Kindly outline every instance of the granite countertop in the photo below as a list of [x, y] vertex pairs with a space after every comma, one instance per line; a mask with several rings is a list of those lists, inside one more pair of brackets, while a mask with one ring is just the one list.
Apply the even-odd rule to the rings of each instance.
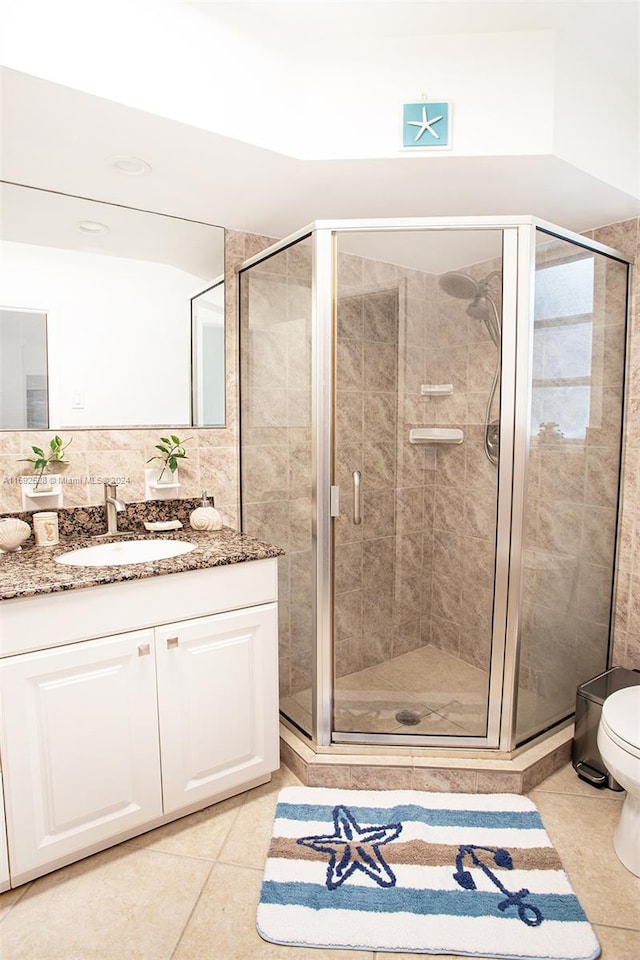
[[[186, 525], [179, 529], [162, 532], [147, 532], [143, 527], [125, 532], [125, 536], [105, 537], [81, 533], [61, 538], [57, 546], [35, 546], [31, 540], [26, 542], [20, 551], [0, 554], [0, 601], [92, 587], [111, 583], [135, 580], [250, 561], [278, 557], [285, 551], [224, 526], [220, 531], [197, 531]], [[177, 557], [156, 561], [115, 566], [70, 566], [56, 562], [55, 558], [68, 551], [124, 539], [161, 539], [187, 540], [198, 545], [195, 550]]]

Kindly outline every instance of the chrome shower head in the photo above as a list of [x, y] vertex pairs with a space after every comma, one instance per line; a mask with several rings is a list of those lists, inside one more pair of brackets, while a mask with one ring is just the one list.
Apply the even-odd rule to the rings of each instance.
[[475, 320], [486, 321], [491, 309], [488, 297], [485, 293], [478, 291], [466, 309], [467, 315]]
[[438, 282], [441, 289], [448, 295], [458, 299], [471, 300], [475, 298], [479, 293], [479, 287], [476, 281], [471, 277], [466, 274], [456, 271], [452, 271], [444, 274], [439, 277]]
[[448, 295], [456, 298], [470, 301], [466, 309], [466, 314], [473, 319], [483, 322], [487, 328], [491, 338], [496, 345], [500, 347], [501, 327], [499, 315], [494, 301], [488, 289], [489, 281], [495, 276], [499, 276], [501, 271], [494, 271], [479, 281], [462, 272], [452, 271], [441, 275], [438, 279], [439, 286]]

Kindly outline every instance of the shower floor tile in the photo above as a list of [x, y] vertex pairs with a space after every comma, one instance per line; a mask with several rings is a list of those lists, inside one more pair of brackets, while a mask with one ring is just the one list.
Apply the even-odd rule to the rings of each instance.
[[[412, 735], [481, 736], [485, 734], [488, 678], [486, 673], [432, 646], [426, 646], [388, 661], [339, 678], [336, 682], [334, 727], [338, 732], [359, 733], [398, 733]], [[282, 699], [281, 707], [284, 714], [304, 729], [309, 730], [311, 719], [311, 692], [309, 688]], [[420, 721], [414, 724], [401, 723], [396, 715], [403, 711], [412, 711]]]

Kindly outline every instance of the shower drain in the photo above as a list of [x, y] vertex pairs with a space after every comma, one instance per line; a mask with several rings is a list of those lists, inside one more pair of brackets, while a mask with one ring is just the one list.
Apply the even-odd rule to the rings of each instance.
[[398, 722], [404, 725], [415, 725], [420, 723], [421, 719], [420, 715], [415, 711], [408, 709], [404, 709], [395, 714], [395, 718]]

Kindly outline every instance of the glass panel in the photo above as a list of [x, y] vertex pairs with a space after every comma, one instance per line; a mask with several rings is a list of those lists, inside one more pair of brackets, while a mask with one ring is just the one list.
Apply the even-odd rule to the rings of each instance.
[[575, 709], [576, 686], [603, 671], [607, 665], [619, 479], [624, 363], [627, 265], [539, 231], [537, 235], [530, 446], [523, 559], [522, 614], [517, 722], [518, 743], [571, 715]]
[[311, 736], [311, 699], [314, 628], [312, 574], [311, 391], [311, 303], [312, 251], [307, 241], [301, 241], [240, 273], [241, 449], [242, 531], [282, 547], [288, 553], [279, 559], [279, 615], [281, 711]]
[[[492, 625], [496, 523], [502, 246], [501, 230], [337, 233], [338, 255], [334, 481], [341, 487], [341, 515], [334, 523], [335, 675], [334, 728], [337, 733], [448, 736], [486, 736]], [[354, 523], [354, 471], [361, 473], [361, 524]], [[425, 430], [451, 430], [454, 443], [425, 442]]]

